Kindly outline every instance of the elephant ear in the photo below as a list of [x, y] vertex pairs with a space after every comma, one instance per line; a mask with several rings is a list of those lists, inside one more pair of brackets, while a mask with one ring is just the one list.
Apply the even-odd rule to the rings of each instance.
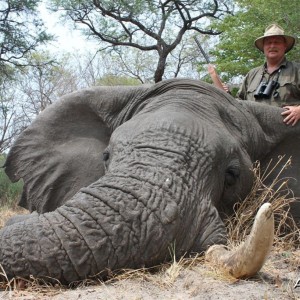
[[[264, 145], [264, 147], [257, 146], [258, 154], [255, 158], [260, 161], [261, 174], [265, 173], [270, 175], [264, 177], [264, 183], [268, 186], [272, 185], [276, 191], [284, 182], [288, 182], [286, 186], [292, 193], [288, 196], [295, 197], [295, 202], [291, 204], [291, 213], [299, 226], [300, 226], [300, 121], [294, 126], [285, 125], [281, 113], [284, 109], [272, 106], [266, 104], [262, 104], [251, 101], [241, 101], [241, 104], [247, 107], [253, 114], [258, 122], [262, 133], [263, 144], [261, 139], [259, 143]], [[287, 190], [283, 190], [283, 193], [286, 194]], [[290, 160], [290, 164], [286, 162]]]
[[19, 205], [31, 211], [42, 213], [54, 210], [75, 194], [81, 188], [90, 184], [104, 175], [103, 150], [107, 147], [115, 120], [119, 114], [127, 104], [126, 99], [129, 90], [122, 92], [107, 88], [93, 88], [73, 93], [63, 97], [43, 111], [29, 127], [22, 132], [10, 150], [4, 167], [7, 174], [13, 182], [23, 179], [24, 183], [23, 193], [20, 200]]
[[[263, 165], [265, 166], [269, 165], [269, 163], [272, 159], [272, 162], [269, 167], [275, 168], [275, 174], [278, 174], [282, 169], [282, 175], [289, 178], [294, 190], [298, 191], [298, 195], [300, 196], [300, 136], [293, 137], [288, 137], [280, 143], [270, 152], [265, 156], [262, 160]], [[291, 172], [294, 167], [298, 172]], [[290, 163], [287, 162], [290, 161]]]
[[[256, 149], [256, 154], [254, 159], [260, 160], [262, 166], [265, 168], [269, 165], [270, 160], [273, 160], [273, 166], [278, 163], [278, 158], [284, 157], [275, 169], [278, 171], [285, 165], [287, 161], [290, 157], [292, 162], [290, 167], [285, 168], [282, 173], [282, 176], [295, 178], [294, 182], [298, 181], [298, 184], [293, 184], [293, 188], [297, 191], [298, 196], [300, 196], [300, 171], [299, 173], [300, 165], [300, 121], [294, 126], [286, 125], [283, 121], [283, 117], [281, 116], [282, 108], [254, 102], [252, 101], [240, 101], [240, 103], [250, 110], [255, 117], [258, 123], [257, 129], [259, 129], [260, 135]], [[277, 176], [275, 173], [273, 177]]]
[[[288, 137], [281, 142], [270, 152], [261, 160], [260, 164], [262, 172], [269, 175], [264, 179], [264, 183], [268, 186], [274, 185], [274, 190], [278, 189], [283, 185], [282, 193], [290, 198], [295, 197], [295, 201], [291, 205], [291, 213], [299, 227], [300, 225], [300, 136], [295, 136], [291, 137]], [[288, 190], [290, 193], [286, 194]], [[272, 170], [270, 174], [269, 173]]]

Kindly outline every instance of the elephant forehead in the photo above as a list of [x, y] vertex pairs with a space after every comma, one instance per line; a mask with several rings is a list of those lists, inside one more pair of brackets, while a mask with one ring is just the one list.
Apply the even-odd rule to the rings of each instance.
[[149, 122], [146, 118], [139, 117], [125, 123], [116, 130], [111, 137], [110, 145], [112, 152], [118, 152], [129, 155], [130, 152], [141, 151], [147, 149], [147, 155], [149, 152], [159, 154], [158, 156], [162, 157], [157, 150], [172, 153], [176, 156], [191, 157], [197, 160], [205, 157], [209, 160], [216, 156], [220, 157], [234, 152], [238, 145], [234, 139], [230, 135], [226, 134], [226, 127], [222, 128], [214, 126], [210, 123], [201, 122], [202, 126], [199, 125], [197, 120], [192, 120], [181, 115], [174, 116], [170, 118], [151, 118]]
[[192, 134], [186, 131], [185, 128], [167, 126], [152, 124], [144, 131], [136, 131], [129, 136], [120, 133], [112, 137], [112, 143], [124, 148], [130, 146], [128, 147], [133, 147], [136, 149], [141, 149], [144, 147], [151, 147], [154, 149], [160, 149], [172, 151], [178, 151], [184, 153], [188, 151], [194, 150], [194, 146], [198, 148], [201, 147], [203, 137], [196, 133]]
[[[224, 136], [228, 136], [228, 130], [226, 126], [222, 123], [221, 119], [211, 114], [204, 113], [200, 115], [189, 109], [184, 109], [178, 110], [178, 107], [174, 106], [165, 106], [155, 111], [144, 113], [140, 113], [116, 129], [112, 136], [112, 140], [127, 140], [140, 139], [145, 136], [148, 140], [150, 138], [155, 141], [156, 137], [165, 136], [169, 131], [168, 139], [185, 140], [186, 138], [196, 143], [200, 144], [204, 142], [208, 144], [215, 139], [214, 146], [217, 141], [224, 138]], [[228, 137], [228, 141], [229, 143], [230, 137]]]

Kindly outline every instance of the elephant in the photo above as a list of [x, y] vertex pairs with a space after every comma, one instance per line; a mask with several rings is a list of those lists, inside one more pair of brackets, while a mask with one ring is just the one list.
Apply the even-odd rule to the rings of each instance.
[[[223, 217], [232, 213], [234, 204], [244, 199], [251, 189], [254, 178], [252, 168], [255, 161], [259, 160], [265, 166], [273, 156], [292, 154], [295, 160], [285, 173], [299, 181], [299, 147], [300, 125], [288, 126], [282, 122], [281, 108], [250, 101], [240, 101], [210, 84], [198, 80], [178, 78], [155, 83], [136, 86], [92, 87], [65, 95], [45, 109], [22, 133], [9, 151], [4, 167], [7, 174], [13, 182], [23, 179], [24, 186], [19, 205], [26, 208], [32, 213], [11, 222], [0, 231], [0, 262], [8, 278], [16, 276], [27, 277], [54, 278], [65, 284], [95, 276], [106, 277], [110, 270], [146, 267], [157, 265], [169, 259], [169, 247], [174, 244], [174, 255], [178, 257], [192, 253], [204, 253], [210, 246], [226, 244], [227, 238]], [[295, 196], [300, 194], [299, 185], [291, 182]], [[292, 209], [295, 218], [299, 217], [299, 207], [297, 203]]]

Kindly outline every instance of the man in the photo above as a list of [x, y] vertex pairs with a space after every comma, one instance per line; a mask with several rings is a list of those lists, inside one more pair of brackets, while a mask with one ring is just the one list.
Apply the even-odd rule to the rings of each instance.
[[253, 69], [247, 74], [237, 94], [237, 98], [244, 100], [248, 100], [257, 101], [284, 107], [284, 112], [282, 112], [283, 120], [286, 124], [294, 126], [300, 119], [300, 63], [287, 61], [285, 54], [292, 49], [295, 43], [295, 38], [284, 34], [284, 30], [276, 24], [272, 24], [266, 28], [264, 35], [255, 40], [255, 46], [264, 53], [266, 61], [264, 65]]

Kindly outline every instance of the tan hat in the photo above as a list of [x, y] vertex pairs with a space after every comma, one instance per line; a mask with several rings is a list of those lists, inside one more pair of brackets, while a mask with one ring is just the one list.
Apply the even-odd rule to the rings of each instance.
[[264, 35], [255, 40], [255, 46], [260, 50], [263, 52], [263, 42], [264, 38], [272, 36], [282, 36], [285, 38], [287, 45], [287, 47], [286, 52], [290, 51], [293, 47], [295, 43], [295, 39], [293, 36], [285, 35], [284, 32], [283, 28], [276, 24], [270, 24], [265, 30]]

